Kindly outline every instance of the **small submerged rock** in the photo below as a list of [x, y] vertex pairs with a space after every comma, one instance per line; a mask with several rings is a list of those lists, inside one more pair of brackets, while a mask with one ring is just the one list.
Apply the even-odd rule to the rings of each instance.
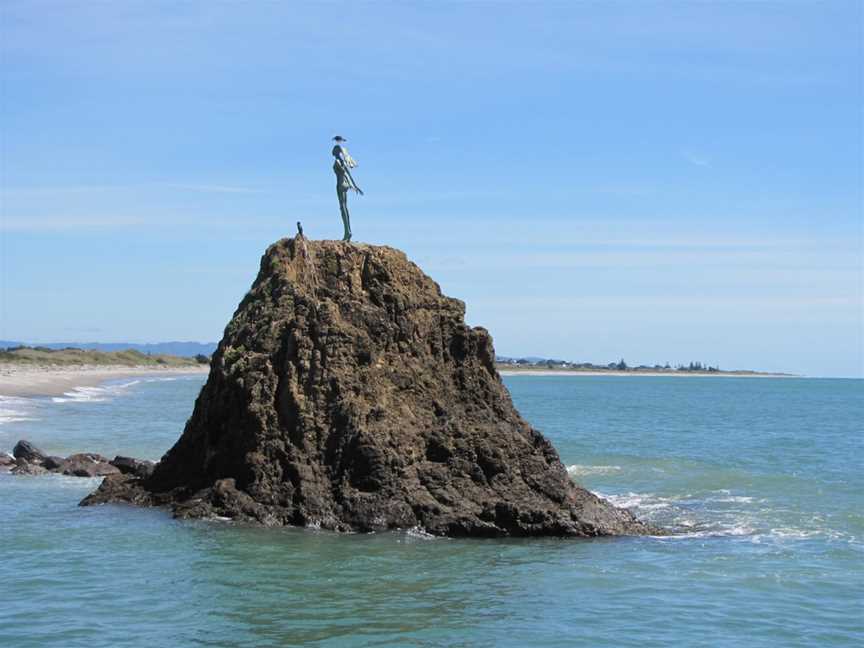
[[155, 462], [147, 460], [141, 460], [124, 456], [116, 456], [110, 463], [118, 469], [120, 473], [135, 476], [141, 478], [149, 477], [152, 473], [155, 467]]
[[16, 460], [22, 460], [34, 464], [41, 464], [47, 456], [46, 453], [28, 441], [24, 440], [20, 440], [14, 447], [13, 451], [13, 455]]
[[15, 466], [12, 468], [11, 473], [18, 475], [39, 475], [48, 474], [50, 471], [41, 465], [36, 463], [31, 463], [22, 459], [18, 459]]
[[81, 453], [72, 455], [66, 459], [64, 464], [61, 466], [63, 474], [67, 475], [85, 477], [102, 477], [115, 474], [120, 474], [121, 471], [115, 466], [104, 456], [92, 453]]
[[68, 461], [64, 458], [59, 456], [47, 456], [42, 462], [42, 466], [48, 469], [54, 471], [62, 471], [62, 466]]

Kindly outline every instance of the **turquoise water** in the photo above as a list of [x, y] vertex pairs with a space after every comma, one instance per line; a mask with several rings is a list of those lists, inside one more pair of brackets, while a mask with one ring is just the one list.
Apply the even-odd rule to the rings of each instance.
[[[853, 646], [864, 640], [864, 537], [862, 449], [864, 381], [791, 379], [566, 377], [507, 377], [505, 381], [524, 416], [552, 439], [575, 480], [647, 518], [680, 531], [677, 537], [588, 540], [436, 540], [418, 532], [342, 536], [325, 532], [245, 528], [219, 522], [177, 522], [161, 511], [112, 506], [79, 509], [76, 504], [99, 480], [0, 475], [0, 646], [596, 646]], [[178, 436], [204, 378], [123, 381], [53, 399], [0, 399], [0, 450], [10, 451], [17, 438], [29, 438], [56, 455], [85, 450], [158, 458]]]

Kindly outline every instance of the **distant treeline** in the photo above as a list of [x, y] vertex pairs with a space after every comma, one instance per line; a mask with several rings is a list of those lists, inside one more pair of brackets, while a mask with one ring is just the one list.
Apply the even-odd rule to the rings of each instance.
[[678, 364], [674, 365], [670, 363], [649, 365], [642, 364], [633, 366], [629, 365], [623, 358], [616, 362], [611, 362], [607, 364], [596, 364], [588, 362], [575, 362], [563, 360], [533, 357], [517, 358], [498, 356], [495, 361], [500, 365], [509, 365], [515, 367], [531, 367], [549, 369], [563, 369], [593, 371], [671, 371], [694, 372], [721, 372], [719, 366], [714, 366], [698, 361], [692, 361], [687, 364]]

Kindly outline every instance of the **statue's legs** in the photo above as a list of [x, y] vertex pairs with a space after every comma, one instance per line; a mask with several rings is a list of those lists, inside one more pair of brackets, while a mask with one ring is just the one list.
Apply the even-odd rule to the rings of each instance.
[[343, 221], [344, 231], [343, 241], [350, 241], [352, 234], [350, 224], [350, 216], [347, 204], [347, 189], [345, 188], [338, 187], [337, 192], [339, 201], [341, 216]]

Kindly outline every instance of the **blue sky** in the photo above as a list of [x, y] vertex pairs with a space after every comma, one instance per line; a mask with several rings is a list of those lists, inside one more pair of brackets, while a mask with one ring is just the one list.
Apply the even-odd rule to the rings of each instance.
[[597, 362], [701, 362], [820, 375], [862, 376], [862, 10], [859, 2], [649, 2], [487, 3], [54, 2], [4, 0], [0, 6], [2, 121], [0, 203], [0, 339], [104, 341], [216, 340], [257, 271], [259, 256], [270, 242], [293, 233], [298, 219], [312, 239], [342, 236], [329, 151], [334, 133], [346, 135], [365, 197], [350, 197], [355, 240], [401, 247], [451, 294], [466, 301], [469, 323], [490, 328], [500, 354], [550, 356]]

